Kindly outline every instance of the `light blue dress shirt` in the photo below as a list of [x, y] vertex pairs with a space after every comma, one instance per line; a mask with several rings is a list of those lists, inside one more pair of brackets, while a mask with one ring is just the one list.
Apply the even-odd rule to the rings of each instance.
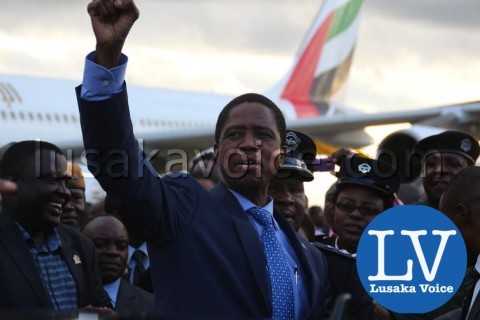
[[115, 281], [111, 283], [107, 284], [106, 284], [103, 286], [110, 299], [111, 303], [114, 308], [116, 308], [116, 303], [119, 289], [121, 278], [120, 278]]
[[124, 90], [123, 85], [125, 78], [125, 74], [128, 61], [128, 57], [122, 54], [120, 60], [120, 64], [112, 69], [108, 69], [95, 63], [95, 52], [91, 52], [85, 59], [85, 64], [83, 80], [81, 91], [81, 97], [88, 101], [98, 101], [105, 100], [118, 93]]
[[[136, 261], [132, 258], [133, 254], [136, 250], [140, 250], [141, 251], [145, 254], [145, 258], [143, 260], [143, 265], [145, 269], [145, 270], [149, 268], [150, 264], [150, 261], [148, 253], [147, 243], [143, 242], [138, 248], [133, 247], [129, 245], [128, 248], [128, 258], [127, 263], [129, 270], [134, 270], [136, 265]], [[131, 283], [133, 283], [133, 272], [130, 272], [129, 281]]]
[[[95, 63], [95, 52], [91, 52], [86, 58], [84, 74], [81, 95], [82, 98], [89, 101], [99, 101], [107, 99], [116, 94], [124, 91], [124, 80], [128, 59], [123, 53], [118, 66], [111, 69], [107, 69]], [[305, 284], [303, 280], [303, 273], [299, 266], [298, 259], [286, 235], [279, 227], [273, 216], [273, 199], [263, 208], [272, 214], [272, 218], [277, 231], [276, 236], [284, 249], [289, 262], [292, 273], [292, 281], [294, 281], [295, 295], [295, 316], [297, 320], [303, 319], [303, 315], [307, 301], [307, 297]], [[238, 193], [230, 190], [237, 200], [242, 208], [248, 216], [250, 222], [257, 232], [260, 237], [264, 228], [246, 211], [257, 206]]]
[[[278, 224], [273, 215], [273, 199], [267, 205], [261, 208], [269, 212], [272, 216], [276, 230], [276, 237], [285, 251], [292, 274], [293, 287], [295, 288], [294, 294], [295, 304], [295, 318], [299, 320], [304, 318], [303, 315], [307, 301], [307, 295], [306, 290], [297, 256], [287, 237], [278, 225]], [[230, 190], [238, 201], [240, 205], [247, 215], [250, 222], [257, 232], [260, 238], [263, 231], [263, 226], [256, 221], [253, 216], [247, 213], [248, 210], [257, 206], [240, 194], [232, 190]]]

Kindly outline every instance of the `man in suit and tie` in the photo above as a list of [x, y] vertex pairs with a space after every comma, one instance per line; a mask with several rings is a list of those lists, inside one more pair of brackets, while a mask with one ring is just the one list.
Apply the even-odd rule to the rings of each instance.
[[[155, 311], [166, 318], [227, 319], [267, 318], [280, 319], [313, 319], [320, 314], [327, 292], [327, 266], [322, 253], [308, 248], [298, 237], [289, 225], [273, 208], [273, 202], [268, 194], [268, 187], [281, 162], [283, 153], [282, 143], [285, 137], [285, 119], [276, 105], [266, 97], [256, 94], [244, 94], [228, 103], [219, 115], [215, 132], [215, 154], [223, 182], [210, 191], [205, 190], [196, 180], [187, 174], [177, 173], [160, 178], [141, 151], [134, 137], [129, 113], [124, 76], [127, 58], [121, 52], [126, 37], [139, 13], [132, 0], [94, 0], [88, 7], [97, 41], [97, 51], [87, 56], [83, 85], [77, 89], [85, 148], [92, 151], [87, 155], [90, 167], [105, 190], [121, 199], [128, 208], [128, 216], [122, 217], [126, 224], [143, 232], [148, 242], [155, 298]], [[121, 166], [111, 166], [113, 160], [117, 165], [120, 158], [129, 160]]]
[[[150, 271], [150, 257], [149, 257], [147, 244], [142, 234], [134, 228], [130, 228], [126, 226], [129, 237], [127, 264], [128, 272], [124, 276], [128, 281], [129, 283], [141, 288], [153, 294], [153, 289]], [[129, 216], [129, 212], [124, 212], [127, 208], [123, 206], [121, 200], [111, 194], [107, 194], [105, 201], [105, 211], [110, 214], [118, 217]]]
[[99, 216], [94, 218], [85, 225], [83, 233], [92, 240], [95, 245], [100, 270], [105, 291], [106, 291], [115, 310], [122, 316], [128, 315], [132, 316], [145, 314], [151, 310], [153, 306], [153, 298], [152, 294], [132, 285], [126, 280], [122, 278], [126, 270], [129, 242], [127, 231], [125, 227], [120, 220], [112, 216]]
[[480, 289], [480, 248], [480, 168], [472, 166], [464, 169], [454, 178], [440, 200], [440, 210], [448, 216], [458, 227], [462, 234], [467, 248], [468, 268], [467, 273], [461, 287], [457, 293], [449, 302], [445, 312], [460, 307], [463, 309], [461, 319], [472, 320], [480, 319], [480, 298], [478, 294]]
[[66, 159], [61, 150], [49, 143], [36, 141], [23, 141], [10, 146], [3, 156], [0, 165], [0, 176], [16, 183], [10, 185], [5, 182], [0, 183], [0, 190], [3, 195], [3, 211], [0, 217], [0, 291], [2, 295], [0, 302], [0, 309], [29, 310], [38, 309], [62, 312], [69, 312], [76, 309], [94, 306], [100, 307], [109, 306], [108, 300], [102, 288], [96, 263], [93, 244], [79, 233], [71, 228], [61, 225], [60, 220], [63, 208], [70, 194], [66, 184]]

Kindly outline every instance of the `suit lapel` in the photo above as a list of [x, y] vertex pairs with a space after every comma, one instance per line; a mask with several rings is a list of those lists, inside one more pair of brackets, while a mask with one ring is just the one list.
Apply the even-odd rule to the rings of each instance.
[[307, 313], [310, 310], [313, 302], [314, 293], [315, 293], [313, 269], [310, 259], [307, 258], [306, 252], [307, 248], [305, 244], [299, 240], [298, 236], [290, 225], [281, 215], [276, 212], [274, 212], [275, 219], [280, 227], [287, 237], [291, 246], [294, 250], [297, 257], [300, 263], [301, 267], [304, 277], [303, 282], [306, 288], [308, 305], [306, 307]]
[[61, 253], [63, 258], [66, 263], [73, 278], [75, 282], [77, 292], [78, 306], [84, 306], [85, 304], [84, 300], [85, 296], [84, 293], [89, 291], [85, 286], [86, 280], [84, 277], [83, 267], [84, 261], [82, 261], [81, 256], [73, 247], [70, 238], [65, 231], [61, 225], [57, 229], [61, 239]]
[[[473, 304], [471, 311], [469, 315], [468, 320], [472, 320], [477, 319], [477, 317], [480, 312], [480, 296], [478, 293], [476, 297], [476, 298]], [[467, 311], [468, 313], [468, 308]]]
[[218, 197], [219, 201], [232, 216], [232, 220], [238, 237], [249, 262], [251, 268], [258, 286], [262, 294], [267, 310], [271, 310], [271, 296], [268, 291], [268, 287], [266, 267], [266, 258], [264, 252], [263, 245], [260, 241], [257, 233], [248, 219], [247, 215], [243, 210], [237, 200], [226, 187], [219, 183], [211, 192], [213, 196]]
[[31, 286], [33, 290], [44, 306], [52, 305], [51, 304], [48, 298], [48, 294], [42, 283], [39, 271], [36, 267], [35, 262], [25, 241], [23, 238], [19, 229], [11, 219], [6, 217], [6, 213], [3, 211], [0, 224], [0, 241], [3, 245], [19, 269], [26, 278]]
[[[122, 279], [121, 279], [117, 295], [115, 310], [120, 313], [124, 313], [130, 309], [135, 309], [134, 303], [135, 303], [136, 296], [129, 290], [129, 284], [126, 280]], [[126, 310], [123, 310], [124, 306], [127, 306]]]

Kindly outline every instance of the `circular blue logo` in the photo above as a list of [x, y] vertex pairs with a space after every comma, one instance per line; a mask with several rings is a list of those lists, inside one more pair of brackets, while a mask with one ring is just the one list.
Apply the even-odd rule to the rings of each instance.
[[378, 303], [388, 309], [398, 313], [425, 313], [433, 310], [443, 305], [454, 295], [462, 283], [466, 271], [467, 257], [465, 245], [460, 232], [452, 221], [444, 214], [432, 208], [418, 205], [407, 205], [394, 207], [377, 216], [367, 227], [362, 234], [357, 251], [357, 269], [360, 280], [367, 293]]

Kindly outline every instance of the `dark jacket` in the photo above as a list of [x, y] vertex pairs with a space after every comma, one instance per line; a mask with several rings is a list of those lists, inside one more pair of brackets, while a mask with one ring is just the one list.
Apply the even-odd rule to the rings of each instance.
[[130, 315], [143, 315], [148, 313], [152, 311], [154, 302], [153, 295], [150, 293], [142, 289], [132, 285], [125, 279], [121, 279], [120, 286], [118, 291], [115, 309], [121, 316]]
[[[23, 310], [44, 309], [53, 309], [47, 291], [44, 287], [38, 270], [27, 244], [23, 238], [18, 227], [4, 211], [0, 216], [0, 290], [1, 294], [0, 309], [19, 309]], [[60, 225], [57, 229], [62, 243], [61, 252], [65, 262], [66, 262], [76, 284], [78, 307], [84, 307], [89, 305], [110, 307], [109, 299], [103, 289], [96, 262], [94, 245], [91, 241], [72, 228]], [[80, 262], [75, 256], [79, 256]]]
[[329, 299], [327, 305], [328, 313], [324, 315], [324, 319], [328, 315], [333, 308], [335, 301], [341, 294], [348, 293], [352, 296], [347, 305], [346, 311], [350, 318], [348, 319], [365, 320], [374, 320], [374, 307], [372, 299], [367, 294], [362, 286], [357, 274], [355, 257], [350, 254], [341, 251], [332, 246], [318, 242], [314, 244], [319, 250], [323, 252], [326, 257], [328, 262], [330, 286], [331, 288]]
[[[222, 183], [209, 192], [200, 186], [195, 179], [186, 174], [174, 174], [160, 178], [154, 171], [149, 170], [151, 164], [144, 161], [144, 157], [134, 137], [128, 107], [126, 90], [105, 101], [89, 102], [80, 98], [80, 87], [77, 91], [85, 149], [93, 151], [87, 157], [90, 166], [105, 191], [123, 200], [129, 214], [123, 218], [126, 224], [143, 231], [147, 239], [151, 266], [151, 273], [155, 297], [155, 309], [163, 318], [188, 319], [236, 319], [269, 318], [272, 314], [272, 300], [266, 267], [266, 259], [263, 246], [256, 231], [238, 202], [228, 189]], [[327, 263], [321, 252], [302, 242], [286, 221], [276, 213], [275, 218], [286, 235], [298, 258], [307, 293], [306, 319], [315, 319], [320, 313], [327, 291]], [[124, 162], [127, 171], [111, 172], [112, 160], [117, 161], [128, 158], [128, 165]]]

